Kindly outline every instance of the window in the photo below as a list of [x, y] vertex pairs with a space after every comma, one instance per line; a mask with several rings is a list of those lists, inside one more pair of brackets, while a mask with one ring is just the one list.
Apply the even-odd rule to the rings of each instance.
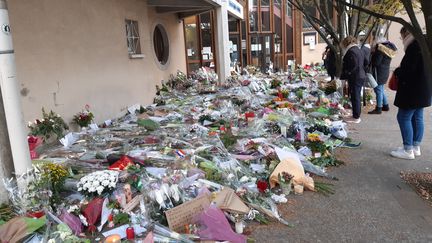
[[165, 65], [167, 63], [169, 56], [169, 42], [166, 30], [165, 29], [161, 24], [157, 24], [155, 28], [153, 34], [153, 42], [155, 54], [158, 61], [161, 65]]
[[130, 56], [137, 55], [141, 54], [140, 39], [139, 33], [138, 22], [137, 21], [125, 19], [125, 23], [127, 40], [128, 52]]

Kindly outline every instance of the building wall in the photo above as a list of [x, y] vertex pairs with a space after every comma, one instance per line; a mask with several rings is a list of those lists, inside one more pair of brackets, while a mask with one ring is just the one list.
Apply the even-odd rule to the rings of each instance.
[[[22, 87], [21, 93], [25, 120], [32, 120], [41, 116], [41, 108], [51, 109], [60, 114], [69, 122], [74, 114], [82, 110], [85, 105], [89, 104], [98, 122], [118, 116], [124, 112], [126, 107], [135, 103], [150, 104], [154, 98], [156, 84], [178, 70], [186, 72], [183, 25], [174, 14], [159, 15], [142, 0], [41, 0], [35, 1], [15, 0], [8, 3], [14, 46], [16, 53], [17, 75]], [[170, 55], [165, 70], [157, 64], [152, 42], [153, 30], [156, 23], [162, 23], [168, 33], [170, 44]], [[130, 59], [128, 55], [125, 27], [125, 19], [137, 20], [139, 25], [141, 51], [146, 56], [142, 59]]]
[[[394, 69], [398, 67], [404, 55], [404, 48], [402, 40], [400, 38], [400, 30], [402, 27], [402, 25], [398, 23], [394, 22], [393, 22], [390, 27], [389, 32], [388, 39], [392, 42], [398, 47], [398, 51], [396, 57], [392, 59], [391, 68]], [[417, 18], [419, 22], [420, 26], [425, 27], [425, 20], [422, 12], [418, 12], [420, 13], [417, 13]], [[405, 14], [404, 15], [400, 15], [397, 17], [401, 17], [404, 19], [409, 21], [409, 16]]]
[[[327, 45], [328, 44], [323, 43], [319, 43], [315, 45], [315, 49], [313, 50], [310, 49], [309, 45], [303, 45], [302, 43], [302, 65], [304, 65], [314, 63], [323, 63], [322, 57], [322, 53], [324, 52]], [[302, 42], [303, 44], [303, 39]]]
[[[304, 65], [314, 63], [321, 63], [323, 62], [322, 57], [322, 55], [326, 48], [327, 44], [325, 43], [316, 43], [314, 49], [310, 49], [310, 45], [304, 45], [304, 36], [302, 33], [301, 38], [301, 47], [302, 65]], [[318, 33], [316, 33], [316, 41], [318, 41]]]

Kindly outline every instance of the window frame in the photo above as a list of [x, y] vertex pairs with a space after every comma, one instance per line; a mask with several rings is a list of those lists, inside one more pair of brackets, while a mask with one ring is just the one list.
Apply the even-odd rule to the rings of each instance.
[[125, 19], [125, 24], [126, 36], [127, 46], [129, 57], [130, 58], [132, 59], [137, 58], [143, 58], [144, 56], [142, 53], [141, 48], [140, 37], [139, 28], [139, 24], [137, 20], [127, 19]]

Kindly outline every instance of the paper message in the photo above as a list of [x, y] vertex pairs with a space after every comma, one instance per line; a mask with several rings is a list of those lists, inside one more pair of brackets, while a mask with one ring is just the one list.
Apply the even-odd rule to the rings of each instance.
[[185, 231], [185, 225], [191, 224], [194, 218], [204, 211], [205, 209], [209, 207], [210, 203], [209, 199], [204, 195], [182, 204], [165, 212], [167, 219], [169, 227], [173, 231], [181, 233]]

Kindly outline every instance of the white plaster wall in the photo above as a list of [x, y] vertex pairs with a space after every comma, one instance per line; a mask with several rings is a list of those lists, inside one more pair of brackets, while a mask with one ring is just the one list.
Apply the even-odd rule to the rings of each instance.
[[[402, 27], [402, 25], [398, 23], [394, 22], [393, 22], [390, 27], [389, 32], [388, 39], [394, 43], [398, 48], [398, 52], [395, 58], [392, 59], [391, 68], [394, 69], [398, 67], [405, 53], [404, 52], [404, 47], [401, 39], [400, 38], [400, 30]], [[420, 25], [421, 25], [423, 29], [425, 26], [425, 20], [422, 12], [420, 12], [416, 15]], [[403, 15], [398, 15], [398, 17], [402, 17], [404, 19], [409, 21], [410, 23], [409, 16], [405, 14]]]
[[[155, 85], [177, 70], [186, 71], [183, 25], [174, 14], [162, 15], [156, 14], [153, 8], [147, 8], [145, 0], [39, 0], [35, 1], [21, 0], [8, 1], [17, 65], [17, 74], [22, 86], [23, 113], [26, 120], [32, 120], [41, 116], [41, 108], [51, 109], [61, 114], [67, 122], [71, 121], [73, 115], [89, 104], [98, 122], [121, 115], [127, 106], [137, 103], [151, 104], [155, 93]], [[152, 40], [153, 28], [156, 22], [163, 24], [167, 30], [170, 42], [170, 50], [169, 63], [164, 71], [155, 62]], [[146, 56], [142, 59], [129, 59], [126, 42], [125, 19], [133, 19], [139, 22], [141, 41], [141, 51]]]

